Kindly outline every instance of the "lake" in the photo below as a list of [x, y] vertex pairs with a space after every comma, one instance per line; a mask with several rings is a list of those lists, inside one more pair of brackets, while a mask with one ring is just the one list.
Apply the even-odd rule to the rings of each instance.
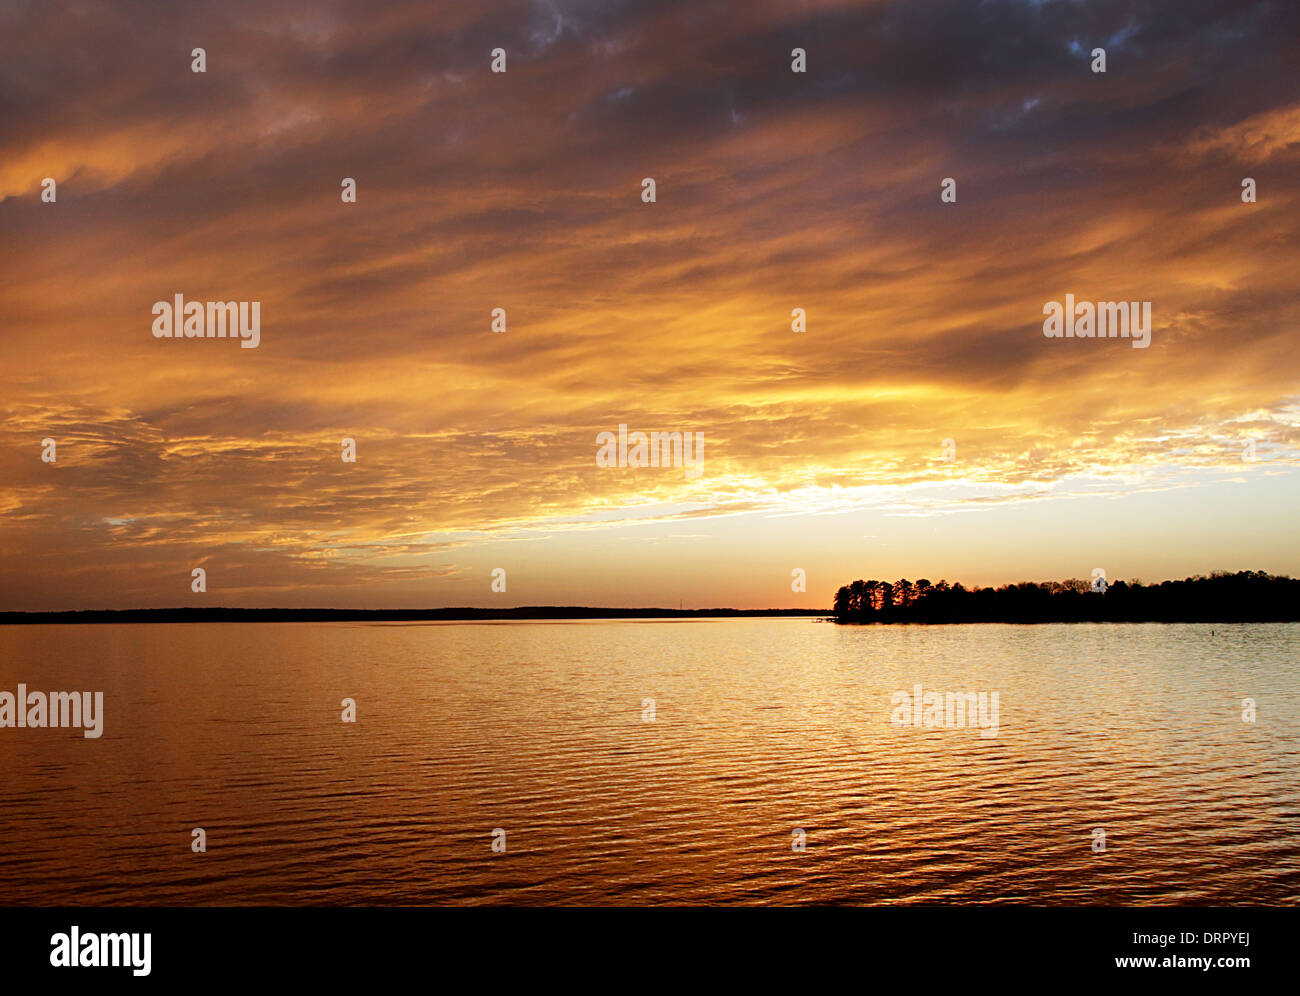
[[[1300, 899], [1300, 624], [841, 626], [805, 618], [649, 621], [0, 626], [0, 690], [103, 691], [103, 736], [88, 740], [76, 729], [0, 729], [0, 904], [965, 904], [1292, 904]], [[997, 693], [997, 727], [899, 725], [894, 695], [923, 691]], [[356, 700], [356, 723], [341, 722], [343, 698]], [[191, 850], [193, 828], [206, 831], [206, 853]]]

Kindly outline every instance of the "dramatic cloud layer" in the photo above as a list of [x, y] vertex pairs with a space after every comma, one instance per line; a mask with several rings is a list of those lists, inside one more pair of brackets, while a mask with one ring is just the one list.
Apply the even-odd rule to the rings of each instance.
[[[9, 3], [0, 7], [0, 328], [7, 361], [0, 372], [0, 608], [205, 604], [279, 605], [646, 604], [828, 605], [835, 586], [852, 577], [903, 574], [991, 582], [1043, 576], [1148, 576], [1221, 567], [1300, 571], [1294, 519], [1299, 431], [1300, 6], [1283, 0], [819, 2], [302, 3]], [[261, 301], [261, 344], [153, 338], [151, 305], [179, 293], [191, 300]], [[1152, 344], [1044, 338], [1041, 307], [1070, 293], [1080, 300], [1152, 301]], [[596, 467], [596, 434], [618, 428], [704, 433], [704, 474]], [[807, 595], [790, 592], [791, 568], [809, 569]], [[209, 594], [190, 594], [194, 566], [208, 569]], [[509, 571], [507, 595], [488, 591], [494, 566]], [[939, 202], [942, 178], [957, 180], [957, 204]], [[507, 309], [508, 332], [490, 331], [491, 309]], [[807, 73], [791, 73], [792, 48], [807, 49]], [[791, 309], [807, 309], [808, 332], [791, 332]], [[357, 203], [340, 201], [342, 178], [357, 179]], [[340, 461], [342, 438], [357, 439], [357, 463]], [[508, 72], [490, 72], [492, 49], [506, 49]], [[1258, 203], [1241, 202], [1242, 178], [1257, 181]], [[57, 440], [57, 463], [41, 462], [41, 439]], [[642, 178], [657, 180], [657, 203], [641, 202]], [[1107, 72], [1090, 71], [1092, 48], [1106, 48]], [[42, 178], [57, 180], [57, 202], [41, 203]], [[207, 72], [190, 72], [193, 48], [206, 49]]]

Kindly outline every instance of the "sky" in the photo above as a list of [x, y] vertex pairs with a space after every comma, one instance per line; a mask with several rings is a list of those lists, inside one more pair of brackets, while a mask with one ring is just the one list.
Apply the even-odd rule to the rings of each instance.
[[[856, 578], [942, 578], [971, 585], [1092, 576], [1155, 580], [1239, 568], [1300, 575], [1300, 294], [1300, 6], [1288, 0], [935, 0], [928, 2], [541, 0], [534, 2], [4, 2], [0, 19], [0, 610], [200, 605], [386, 607], [530, 605], [829, 607], [836, 588]], [[155, 337], [153, 305], [178, 293], [190, 301], [260, 301], [260, 342]], [[1044, 306], [1069, 294], [1081, 301], [1151, 301], [1151, 341], [1045, 337]], [[701, 468], [597, 466], [597, 435], [619, 430], [701, 433]]]

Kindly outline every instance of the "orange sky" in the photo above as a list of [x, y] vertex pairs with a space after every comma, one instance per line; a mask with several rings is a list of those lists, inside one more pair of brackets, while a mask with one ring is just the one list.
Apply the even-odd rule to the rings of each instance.
[[[1226, 568], [1298, 574], [1300, 267], [1300, 12], [1265, 2], [599, 3], [11, 4], [0, 15], [0, 609], [213, 605], [441, 606], [525, 604], [823, 606], [855, 576], [995, 583], [1108, 574], [1149, 580]], [[152, 305], [179, 292], [190, 300], [261, 301], [261, 345], [152, 337]], [[1069, 293], [1081, 300], [1151, 300], [1152, 344], [1044, 338], [1042, 306]], [[704, 470], [597, 468], [596, 434], [629, 429], [704, 433]], [[1091, 72], [1089, 50], [1107, 47], [1107, 73]], [[789, 71], [793, 47], [807, 48], [808, 73]], [[939, 202], [942, 178], [957, 179], [957, 204]], [[1258, 204], [1241, 203], [1241, 178], [1257, 180]], [[191, 568], [208, 571], [207, 594], [190, 592]], [[341, 178], [357, 179], [357, 203], [340, 201]], [[507, 569], [507, 592], [490, 591], [491, 568]], [[656, 178], [657, 203], [641, 202], [641, 178]], [[342, 438], [357, 439], [357, 463], [340, 461]], [[206, 48], [207, 72], [190, 72], [192, 48]], [[808, 331], [791, 332], [791, 309], [807, 309]], [[794, 567], [808, 571], [807, 593], [789, 590]], [[508, 331], [492, 334], [489, 314], [506, 308]], [[507, 73], [489, 71], [495, 47], [507, 50]], [[57, 202], [41, 202], [42, 178], [57, 180]], [[45, 437], [57, 440], [56, 463], [40, 460]]]

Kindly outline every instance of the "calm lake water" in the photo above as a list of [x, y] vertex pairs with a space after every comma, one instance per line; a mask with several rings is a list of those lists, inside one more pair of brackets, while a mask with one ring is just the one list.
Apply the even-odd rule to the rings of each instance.
[[[807, 619], [365, 624], [228, 624], [0, 627], [0, 689], [104, 691], [104, 736], [86, 740], [78, 729], [0, 729], [0, 904], [543, 904], [780, 903], [1291, 904], [1300, 899], [1300, 625], [1105, 625], [840, 627]], [[923, 689], [999, 693], [998, 732], [891, 725], [891, 693]], [[340, 722], [342, 698], [357, 700], [357, 723]], [[191, 852], [192, 828], [207, 830], [207, 853]], [[506, 853], [492, 853], [493, 829], [506, 830]], [[1243, 698], [1256, 701], [1257, 721], [1243, 722]], [[1093, 852], [1094, 828], [1105, 829], [1106, 852]], [[793, 830], [806, 832], [806, 851], [792, 851]], [[654, 699], [654, 722], [643, 720], [643, 699]]]

